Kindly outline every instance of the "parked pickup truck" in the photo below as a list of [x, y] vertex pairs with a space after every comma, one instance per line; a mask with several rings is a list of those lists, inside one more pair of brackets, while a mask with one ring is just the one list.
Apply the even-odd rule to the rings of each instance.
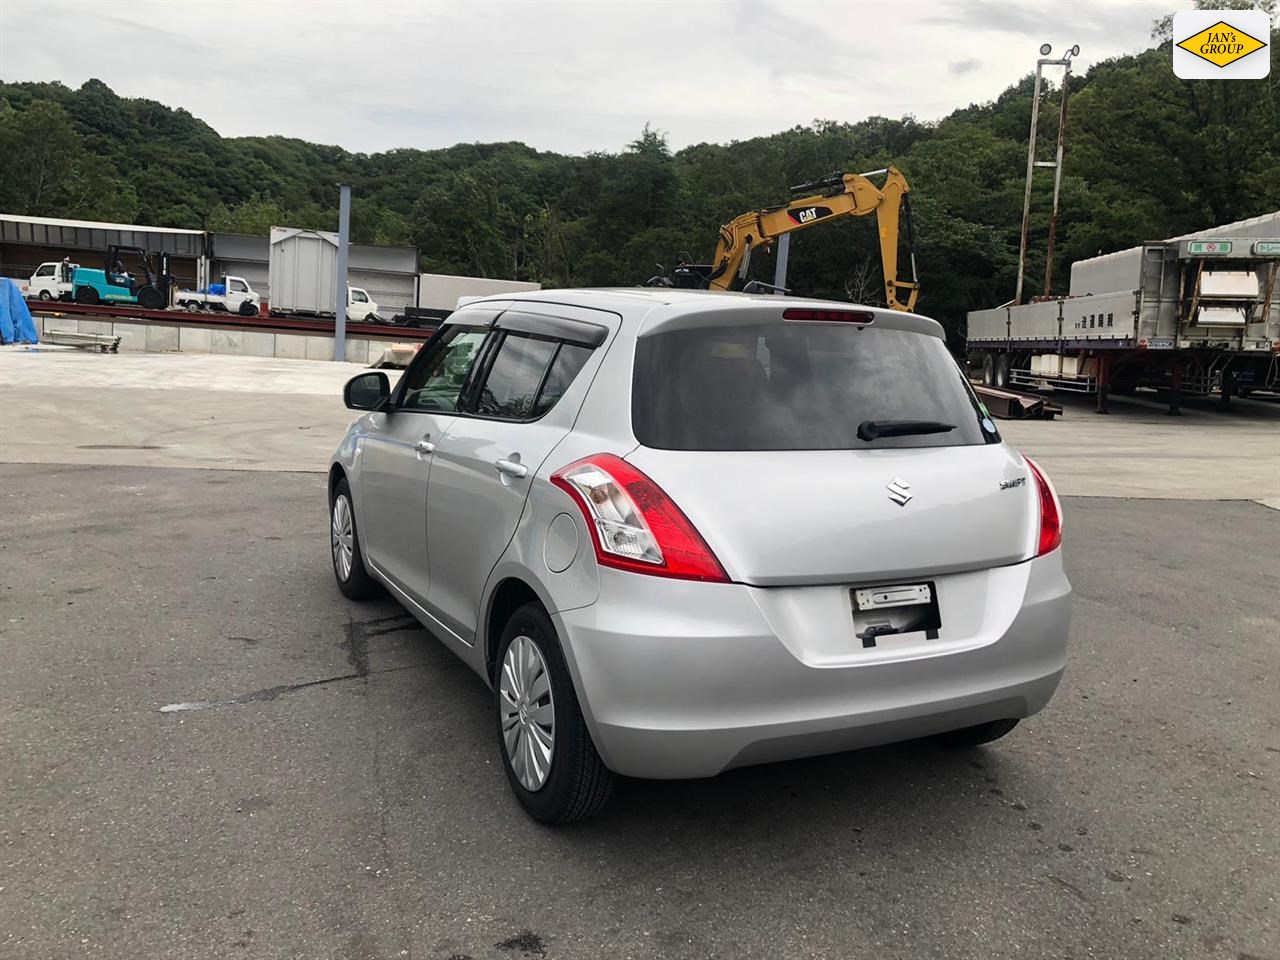
[[203, 290], [177, 290], [174, 299], [175, 305], [193, 312], [201, 310], [223, 311], [244, 316], [258, 315], [261, 299], [244, 278], [227, 275]]
[[41, 263], [27, 283], [27, 288], [24, 295], [29, 298], [37, 298], [43, 301], [58, 300], [71, 300], [73, 290], [73, 273], [80, 265], [65, 259], [61, 261]]

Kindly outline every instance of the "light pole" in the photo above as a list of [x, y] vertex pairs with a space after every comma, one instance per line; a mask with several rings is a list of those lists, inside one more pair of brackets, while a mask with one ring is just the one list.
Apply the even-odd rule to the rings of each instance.
[[[1017, 280], [1014, 303], [1021, 304], [1029, 233], [1032, 184], [1035, 169], [1039, 167], [1053, 168], [1055, 172], [1052, 213], [1049, 226], [1047, 260], [1044, 291], [1046, 296], [1050, 294], [1064, 146], [1068, 93], [1072, 58], [1080, 53], [1079, 45], [1074, 45], [1060, 58], [1050, 58], [1052, 47], [1047, 42], [1040, 47], [1040, 58], [1037, 62], [1030, 127], [1023, 214]], [[1044, 66], [1063, 66], [1062, 88], [1056, 159], [1052, 161], [1037, 161], [1035, 157], [1041, 87]]]

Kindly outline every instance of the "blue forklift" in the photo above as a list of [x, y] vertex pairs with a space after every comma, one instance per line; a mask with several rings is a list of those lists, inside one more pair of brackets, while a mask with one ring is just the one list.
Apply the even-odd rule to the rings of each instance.
[[[86, 305], [97, 305], [102, 303], [133, 304], [143, 308], [155, 310], [166, 309], [169, 305], [173, 279], [169, 272], [167, 252], [158, 254], [158, 269], [153, 272], [150, 255], [140, 247], [109, 245], [104, 259], [107, 269], [76, 268], [72, 276], [74, 302]], [[133, 274], [126, 269], [124, 259], [128, 255], [141, 264], [141, 271]]]

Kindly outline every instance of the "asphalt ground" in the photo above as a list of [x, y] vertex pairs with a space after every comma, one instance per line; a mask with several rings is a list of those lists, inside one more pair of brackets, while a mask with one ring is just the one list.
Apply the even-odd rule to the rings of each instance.
[[340, 597], [330, 575], [322, 474], [239, 470], [224, 461], [218, 469], [45, 463], [0, 466], [0, 958], [429, 958], [433, 960], [904, 958], [1280, 958], [1280, 512], [1249, 502], [1066, 497], [1066, 563], [1076, 591], [1069, 672], [1049, 709], [992, 746], [957, 753], [923, 742], [732, 772], [710, 781], [623, 783], [600, 818], [571, 828], [547, 829], [524, 816], [505, 784], [485, 686], [388, 600], [359, 606]]

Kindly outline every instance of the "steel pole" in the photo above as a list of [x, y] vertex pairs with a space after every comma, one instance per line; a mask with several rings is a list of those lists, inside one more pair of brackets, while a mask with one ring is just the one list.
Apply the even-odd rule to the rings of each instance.
[[1021, 304], [1029, 230], [1029, 221], [1035, 158], [1035, 151], [1043, 65], [1045, 61], [1039, 60], [1037, 64], [1031, 116], [1023, 216], [1021, 234], [1017, 279], [1014, 303]]
[[351, 187], [343, 184], [340, 189], [338, 244], [336, 271], [334, 360], [340, 362], [345, 361], [345, 347], [348, 294], [348, 252], [349, 244]]
[[1064, 66], [1057, 144], [1052, 209], [1048, 232], [1046, 268], [1045, 272], [1044, 293], [1046, 297], [1051, 295], [1051, 290], [1057, 222], [1058, 218], [1060, 187], [1062, 171], [1071, 68], [1069, 59]]

